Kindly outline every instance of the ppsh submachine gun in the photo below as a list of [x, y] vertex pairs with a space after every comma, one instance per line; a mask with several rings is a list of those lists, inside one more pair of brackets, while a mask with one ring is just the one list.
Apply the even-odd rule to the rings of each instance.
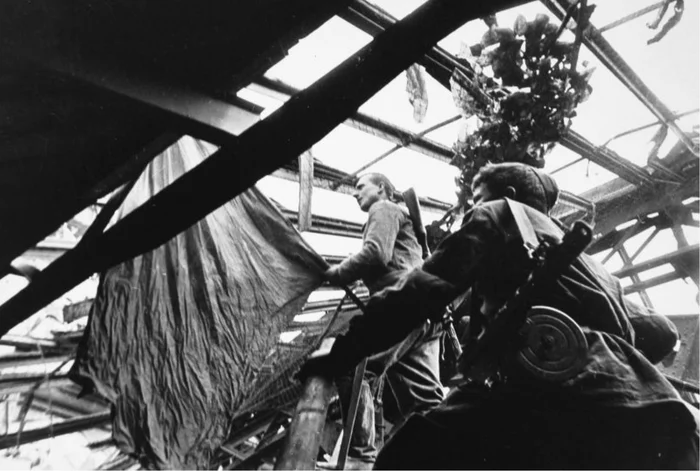
[[[576, 322], [565, 313], [547, 306], [532, 306], [528, 303], [536, 292], [547, 287], [582, 253], [592, 240], [592, 229], [581, 221], [575, 223], [559, 244], [538, 240], [533, 227], [521, 203], [506, 199], [523, 241], [523, 245], [534, 267], [527, 280], [490, 320], [478, 337], [472, 339], [464, 353], [454, 326], [455, 317], [466, 310], [462, 304], [454, 309], [448, 307], [442, 320], [447, 355], [459, 361], [458, 370], [477, 380], [489, 383], [495, 381], [500, 374], [498, 365], [487, 364], [498, 357], [498, 352], [514, 346], [519, 346], [516, 357], [521, 366], [538, 378], [550, 381], [563, 381], [577, 374], [582, 368], [588, 347], [584, 334]], [[420, 207], [414, 191], [410, 188], [403, 196], [425, 258], [429, 255], [420, 213]], [[468, 296], [463, 305], [471, 302]]]
[[481, 331], [468, 342], [460, 360], [459, 369], [466, 378], [489, 385], [504, 379], [503, 371], [499, 362], [503, 352], [513, 353], [518, 364], [537, 379], [555, 382], [565, 381], [579, 373], [585, 364], [588, 347], [586, 339], [580, 327], [570, 316], [559, 310], [546, 306], [533, 306], [530, 301], [538, 294], [551, 287], [556, 280], [592, 241], [592, 229], [582, 221], [577, 221], [559, 244], [547, 241], [539, 242], [521, 204], [507, 200], [522, 236], [524, 244], [534, 267], [524, 284], [519, 287], [511, 298], [487, 320]]

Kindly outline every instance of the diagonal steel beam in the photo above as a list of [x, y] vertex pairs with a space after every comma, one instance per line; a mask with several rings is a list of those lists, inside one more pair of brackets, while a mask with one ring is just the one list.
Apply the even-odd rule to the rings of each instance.
[[[602, 148], [608, 146], [612, 141], [631, 134], [662, 124], [658, 119], [657, 121], [633, 128], [617, 134], [611, 137], [602, 144]], [[694, 109], [674, 114], [674, 119], [678, 119], [685, 116], [695, 113], [697, 113], [700, 109], [694, 107]]]
[[613, 151], [604, 147], [600, 147], [596, 146], [591, 142], [573, 130], [569, 130], [567, 134], [561, 138], [560, 143], [562, 146], [584, 157], [628, 181], [637, 185], [652, 183], [653, 179], [642, 168], [623, 158]]
[[88, 244], [81, 244], [37, 275], [28, 286], [0, 307], [0, 335], [77, 284], [95, 271], [109, 267], [156, 248], [201, 219], [252, 185], [259, 179], [296, 158], [355, 112], [359, 106], [431, 48], [437, 41], [468, 21], [524, 2], [520, 0], [495, 0], [487, 4], [466, 2], [462, 0], [431, 0], [387, 30], [310, 87], [294, 96], [272, 114], [240, 135], [237, 141], [215, 153]]
[[85, 205], [94, 203], [99, 199], [105, 196], [115, 189], [124, 184], [137, 178], [153, 158], [163, 152], [169, 147], [177, 142], [183, 136], [179, 133], [173, 132], [164, 132], [114, 170], [106, 177], [102, 180], [96, 183], [83, 197]]
[[[638, 291], [644, 305], [646, 307], [653, 310], [654, 308], [653, 302], [647, 293], [645, 288], [640, 288]], [[625, 266], [630, 266], [632, 261], [627, 251], [623, 244], [618, 250], [619, 255], [623, 262]], [[639, 286], [642, 281], [638, 274], [629, 275], [634, 284]]]
[[674, 252], [657, 257], [620, 270], [614, 273], [615, 277], [622, 278], [643, 272], [662, 265], [676, 263], [684, 258], [693, 256], [697, 259], [700, 252], [699, 251], [700, 246], [698, 244], [682, 248]]
[[647, 280], [641, 281], [642, 280], [636, 281], [631, 285], [624, 288], [624, 294], [629, 294], [637, 292], [641, 293], [645, 293], [647, 289], [653, 288], [653, 287], [673, 281], [682, 277], [678, 272], [674, 271], [669, 273], [662, 275], [657, 276]]
[[[397, 22], [397, 19], [379, 7], [364, 0], [354, 0], [348, 9], [338, 15], [359, 29], [372, 36], [376, 36]], [[469, 67], [459, 61], [451, 54], [439, 46], [435, 46], [425, 55], [416, 59], [438, 82], [448, 89], [450, 88], [450, 79], [455, 69], [459, 69], [468, 76], [472, 76], [473, 72]]]
[[[170, 71], [158, 71], [157, 77], [131, 55], [83, 54], [83, 45], [90, 49], [103, 46], [90, 43], [90, 35], [82, 28], [74, 29], [69, 17], [64, 24], [60, 13], [64, 8], [55, 4], [45, 9], [24, 8], [21, 1], [3, 2], [3, 24], [0, 50], [7, 71], [18, 65], [17, 71], [28, 72], [30, 78], [35, 72], [48, 72], [63, 82], [65, 78], [82, 85], [89, 94], [85, 100], [94, 100], [93, 91], [98, 90], [106, 99], [105, 114], [122, 116], [128, 106], [136, 121], [149, 124], [161, 134], [148, 143], [147, 126], [138, 127], [145, 133], [143, 140], [133, 140], [145, 146], [138, 156], [126, 157], [109, 155], [109, 159], [99, 158], [100, 164], [90, 164], [84, 173], [103, 182], [91, 181], [95, 186], [84, 194], [72, 188], [63, 194], [70, 195], [48, 202], [56, 208], [37, 221], [27, 221], [16, 228], [4, 239], [0, 253], [0, 267], [21, 254], [91, 202], [127, 179], [160, 152], [153, 152], [174, 133], [189, 134], [220, 145], [227, 143], [259, 119], [256, 106], [235, 97], [235, 91], [263, 69], [269, 67], [284, 57], [289, 47], [346, 7], [350, 0], [307, 0], [297, 3], [298, 13], [286, 29], [275, 33], [269, 43], [255, 50], [268, 51], [248, 61], [235, 61], [234, 67], [223, 66], [220, 74], [207, 74], [191, 85], [179, 82]], [[108, 26], [111, 18], [100, 16], [100, 9], [77, 9], [83, 13], [94, 14], [95, 22], [105, 21]], [[26, 34], [28, 30], [38, 30], [46, 26], [46, 35]], [[224, 91], [214, 88], [224, 81], [228, 88]], [[121, 13], [130, 8], [122, 4]], [[230, 39], [224, 31], [222, 41]], [[182, 51], [184, 57], [193, 51]]]
[[[25, 28], [4, 28], [0, 44], [4, 59], [14, 59], [117, 95], [161, 113], [163, 117], [181, 127], [183, 132], [219, 145], [225, 145], [231, 137], [239, 134], [259, 120], [260, 108], [237, 97], [235, 93], [250, 80], [285, 57], [289, 48], [346, 7], [351, 0], [307, 0], [296, 3], [296, 12], [286, 26], [270, 35], [270, 44], [255, 48], [261, 53], [250, 60], [228, 65], [221, 63], [219, 76], [206, 76], [189, 85], [182, 82], [182, 76], [160, 70], [155, 72], [127, 54], [116, 56], [83, 53], [83, 43], [93, 39], [80, 28], [69, 33], [63, 30], [71, 27], [58, 20], [54, 24], [53, 20], [59, 10], [45, 9], [34, 19], [20, 7], [21, 2], [7, 2], [9, 15], [3, 17], [10, 25], [19, 24]], [[48, 23], [47, 36], [26, 35], [26, 23], [34, 28]], [[108, 27], [110, 22], [101, 16], [98, 8], [93, 12], [96, 23], [105, 22]], [[223, 43], [231, 39], [224, 32], [219, 40]], [[239, 12], [245, 16], [247, 9], [242, 5]], [[183, 51], [184, 58], [192, 51]], [[219, 88], [218, 84], [225, 84], [225, 88]]]
[[[404, 143], [397, 143], [395, 146], [369, 161], [358, 168], [348, 175], [348, 179], [344, 181], [350, 181], [369, 168], [388, 157], [400, 149], [408, 145], [412, 142], [410, 140]], [[456, 115], [435, 125], [423, 130], [419, 133], [415, 134], [416, 139], [421, 138], [432, 132], [442, 128], [447, 125], [457, 121], [463, 117], [460, 115]]]
[[[591, 25], [586, 31], [583, 37], [583, 42], [605, 67], [609, 69], [654, 115], [671, 129], [678, 138], [694, 155], [698, 157], [698, 150], [694, 145], [692, 141], [680, 128], [676, 123], [672, 112], [649, 88], [602, 35], [598, 29]], [[542, 0], [543, 4], [547, 6], [561, 21], [564, 17], [573, 0]]]
[[[696, 176], [679, 185], [659, 184], [644, 186], [635, 186], [620, 179], [614, 180], [584, 193], [582, 196], [596, 204], [597, 212], [595, 227], [595, 233], [605, 235], [619, 225], [636, 217], [640, 217], [655, 212], [662, 211], [671, 206], [679, 204], [684, 200], [698, 194], [698, 185], [697, 170], [690, 166], [686, 172], [691, 178], [694, 172]], [[698, 161], [693, 156], [687, 156], [691, 159], [690, 163]]]
[[83, 58], [72, 58], [57, 51], [48, 46], [43, 48], [12, 45], [0, 42], [2, 52], [18, 61], [29, 64], [43, 71], [70, 78], [105, 92], [115, 94], [147, 109], [157, 112], [175, 128], [218, 145], [228, 145], [238, 135], [258, 121], [261, 110], [239, 98], [228, 102], [176, 83], [160, 78], [156, 79], [121, 66], [92, 63]]
[[[310, 231], [322, 234], [336, 235], [354, 238], [361, 238], [362, 232], [362, 224], [352, 222], [341, 219], [312, 215], [312, 227]], [[354, 187], [349, 184], [341, 184], [338, 188], [336, 186], [346, 173], [332, 168], [320, 163], [314, 163], [314, 188], [319, 188], [350, 195], [354, 193]], [[47, 259], [51, 262], [68, 251], [76, 247], [77, 242], [57, 240], [53, 242], [43, 242], [28, 251], [26, 255], [30, 257]], [[430, 198], [420, 197], [420, 202], [423, 209], [441, 214], [450, 209], [453, 205]], [[291, 164], [275, 171], [271, 175], [288, 181], [299, 182], [299, 175], [295, 165]], [[297, 222], [298, 212], [280, 208], [281, 212], [293, 223]]]
[[[217, 100], [205, 95], [168, 82], [150, 80], [137, 74], [126, 75], [123, 70], [106, 67], [91, 63], [80, 57], [70, 59], [59, 52], [57, 45], [44, 41], [41, 47], [8, 41], [0, 41], [0, 52], [6, 64], [17, 65], [18, 69], [48, 73], [61, 79], [68, 77], [86, 86], [84, 90], [92, 99], [105, 97], [105, 113], [120, 113], [124, 111], [114, 106], [113, 96], [117, 95], [132, 103], [134, 115], [150, 116], [162, 131], [150, 138], [146, 129], [142, 147], [136, 152], [113, 157], [107, 160], [100, 156], [101, 164], [85, 164], [85, 188], [68, 188], [57, 198], [41, 204], [53, 208], [40, 219], [29, 219], [13, 229], [11, 224], [4, 229], [3, 246], [0, 252], [0, 266], [5, 266], [36, 243], [57, 229], [60, 224], [128, 180], [135, 177], [153, 158], [178, 139], [184, 131], [220, 144], [227, 143], [239, 132], [260, 119], [249, 107], [239, 101], [236, 105]], [[182, 132], [166, 130], [167, 126], [178, 129]], [[96, 89], [102, 92], [98, 95], [91, 93]]]
[[[670, 222], [665, 218], [651, 220], [646, 219], [632, 227], [634, 228], [634, 232], [628, 233], [626, 229], [621, 231], [614, 230], [597, 239], [586, 249], [586, 253], [593, 255], [609, 249], [614, 249], [621, 240], [626, 240], [652, 227], [655, 227], [656, 231], [670, 227]], [[634, 255], [630, 258], [634, 259], [636, 255]]]
[[[642, 231], [642, 227], [645, 226], [643, 222], [638, 221], [631, 226], [626, 228], [619, 232], [619, 236], [617, 242], [612, 246], [611, 250], [601, 261], [602, 264], [604, 264], [621, 249], [625, 248], [624, 247], [624, 243], [630, 238], [634, 235]], [[628, 262], [623, 262], [626, 264]]]

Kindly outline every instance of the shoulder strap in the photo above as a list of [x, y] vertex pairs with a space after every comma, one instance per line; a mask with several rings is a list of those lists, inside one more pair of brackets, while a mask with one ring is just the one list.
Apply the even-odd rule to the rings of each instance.
[[508, 198], [505, 198], [513, 217], [524, 244], [528, 250], [535, 250], [540, 244], [533, 226], [522, 204]]

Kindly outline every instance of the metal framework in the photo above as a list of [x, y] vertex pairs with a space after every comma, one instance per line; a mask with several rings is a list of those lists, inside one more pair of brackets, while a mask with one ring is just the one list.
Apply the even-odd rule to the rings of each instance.
[[[571, 131], [560, 140], [562, 145], [609, 170], [634, 183], [647, 182], [651, 181], [646, 173], [639, 167], [624, 159], [608, 149], [600, 149], [575, 132]], [[355, 0], [348, 10], [340, 15], [346, 20], [360, 29], [371, 35], [376, 35], [398, 21], [386, 12], [364, 0]], [[425, 67], [426, 71], [442, 85], [449, 90], [450, 86], [450, 78], [454, 70], [458, 70], [468, 76], [472, 76], [474, 72], [444, 49], [436, 46], [431, 49], [424, 57], [420, 58], [418, 62]]]
[[[674, 115], [666, 106], [646, 85], [632, 69], [607, 41], [598, 29], [591, 25], [584, 33], [583, 42], [600, 61], [604, 65], [662, 122], [667, 125], [683, 144], [697, 157], [698, 149], [689, 137], [676, 124]], [[541, 0], [561, 21], [565, 17], [566, 12], [573, 2], [569, 0]]]
[[[453, 151], [448, 147], [424, 137], [416, 134], [387, 122], [357, 111], [346, 120], [345, 124], [359, 130], [402, 146], [443, 162], [448, 163], [452, 160]], [[277, 99], [285, 101], [301, 91], [289, 85], [276, 80], [260, 77], [250, 86], [252, 90]]]
[[[229, 90], [193, 88], [180, 81], [142, 73], [138, 67], [122, 68], [63, 53], [57, 45], [0, 41], [0, 52], [13, 62], [81, 84], [158, 118], [161, 130], [136, 153], [126, 156], [67, 209], [70, 214], [134, 180], [151, 160], [186, 133], [213, 143], [222, 148], [199, 166], [105, 232], [92, 228], [83, 240], [46, 268], [22, 291], [0, 306], [0, 335], [94, 273], [159, 246], [268, 174], [299, 182], [307, 202], [297, 211], [282, 210], [285, 215], [303, 228], [323, 234], [360, 238], [361, 224], [309, 214], [309, 198], [313, 187], [350, 194], [352, 175], [317, 163], [306, 153], [306, 160], [296, 161], [312, 145], [341, 123], [443, 162], [450, 162], [454, 154], [449, 147], [355, 110], [405, 68], [417, 61], [447, 89], [454, 69], [470, 75], [471, 70], [435, 43], [463, 23], [525, 2], [521, 0], [500, 0], [485, 4], [456, 0], [430, 1], [400, 22], [365, 0], [329, 2], [306, 28], [296, 29], [286, 35], [286, 44], [293, 43], [336, 13], [376, 39], [310, 87], [302, 91], [258, 75], [282, 57], [284, 50], [262, 57], [230, 79]], [[688, 245], [680, 226], [696, 227], [697, 202], [684, 203], [689, 197], [698, 195], [697, 163], [665, 167], [666, 173], [638, 167], [604, 146], [599, 146], [571, 131], [560, 144], [622, 178], [584, 195], [561, 194], [565, 207], [558, 212], [565, 219], [593, 213], [593, 201], [599, 236], [588, 252], [619, 254], [625, 266], [614, 274], [633, 279], [626, 293], [640, 293], [645, 304], [652, 308], [646, 289], [680, 278], [690, 278], [698, 285], [698, 245]], [[601, 32], [636, 17], [631, 15], [596, 31], [592, 26], [584, 33], [583, 42], [658, 118], [660, 122], [677, 135], [685, 149], [697, 157], [697, 145], [675, 124], [678, 118], [648, 88], [604, 39]], [[2, 448], [103, 424], [110, 418], [103, 411], [46, 428], [3, 437]], [[236, 448], [243, 441], [264, 431], [266, 438], [256, 450], [273, 448], [281, 438], [274, 427], [282, 418], [272, 415], [258, 418], [225, 446], [243, 464], [253, 456]], [[250, 88], [287, 102], [265, 120], [260, 120], [261, 108], [234, 96], [236, 91], [253, 79]], [[662, 230], [673, 229], [679, 249], [665, 255], [635, 264], [637, 258]], [[50, 231], [50, 222], [26, 234], [27, 244], [10, 246], [0, 254], [0, 265], [6, 265]], [[28, 375], [0, 380], [3, 392], [30, 391], [40, 378]], [[34, 355], [1, 360], [1, 368], [66, 357], [62, 354], [39, 359]], [[652, 227], [653, 231], [633, 254], [628, 253], [625, 242]], [[559, 18], [569, 9], [569, 0], [542, 0]], [[444, 212], [452, 205], [429, 198], [420, 198], [425, 210]], [[640, 273], [671, 263], [673, 272], [642, 280]], [[327, 311], [336, 305], [334, 300], [306, 304], [304, 312]], [[55, 254], [66, 247], [36, 247], [32, 250]], [[634, 225], [617, 231], [617, 225], [638, 218]], [[50, 388], [64, 379], [59, 374], [48, 381]], [[343, 313], [356, 313], [356, 306], [349, 304]], [[193, 202], [190, 196], [196, 190], [202, 196]], [[669, 173], [683, 177], [669, 182]], [[333, 263], [341, 257], [325, 257]], [[4, 336], [5, 345], [14, 339]], [[101, 219], [110, 219], [106, 210]]]
[[[234, 169], [234, 165], [224, 163], [224, 154], [234, 154], [227, 161], [244, 160], [246, 149], [252, 149], [262, 134], [279, 128], [273, 121], [290, 122], [288, 116], [312, 116], [295, 104], [314, 102], [314, 91], [323, 88], [324, 79], [307, 91], [298, 91], [281, 83], [259, 78], [255, 86], [268, 93], [292, 97], [282, 109], [263, 122], [259, 122], [260, 109], [239, 99], [225, 101], [193, 91], [174, 83], [165, 84], [129, 71], [128, 78], [123, 71], [70, 60], [51, 50], [28, 50], [16, 47], [6, 51], [17, 60], [27, 62], [33, 66], [72, 78], [126, 98], [161, 113], [173, 127], [222, 146], [221, 150], [207, 162], [207, 172], [215, 168]], [[100, 237], [100, 242], [82, 243], [72, 252], [51, 266], [26, 290], [27, 302], [35, 309], [67, 289], [90, 272], [142, 252], [161, 243], [168, 236], [155, 234], [136, 244], [122, 244], [129, 239], [127, 232], [155, 213], [155, 201]], [[355, 113], [345, 123], [445, 162], [451, 160], [451, 150], [422, 136], [403, 130], [372, 117]], [[635, 185], [651, 185], [655, 181], [648, 172], [618, 156], [608, 149], [597, 147], [581, 136], [572, 132], [562, 140], [562, 145], [614, 172]], [[590, 47], [595, 46], [602, 61], [615, 70], [624, 72], [623, 82], [647, 98], [643, 101], [673, 129], [665, 110], [623, 62], [617, 60], [608, 44], [591, 30], [583, 41]], [[115, 171], [108, 182], [99, 183], [86, 199], [100, 195], [114, 185], [134, 178], [148, 161], [180, 136], [178, 132], [163, 134], [141, 153]], [[385, 36], [382, 32], [397, 22], [394, 18], [363, 0], [355, 0], [347, 10], [339, 10], [342, 16], [360, 29], [373, 35]], [[471, 72], [444, 50], [423, 41], [428, 50], [426, 56], [414, 55], [439, 82], [447, 86], [453, 69]], [[279, 164], [272, 164], [253, 169], [252, 178], [240, 178], [235, 190], [206, 198], [211, 203], [180, 223], [171, 222], [163, 234], [183, 228], [207, 211], [247, 185], [255, 176], [261, 176]], [[333, 169], [323, 169], [319, 172], [313, 168], [313, 186], [348, 192], [350, 188], [343, 185], [349, 175], [329, 177]], [[357, 234], [357, 228], [345, 225], [341, 222], [316, 219], [321, 228], [337, 234]], [[182, 197], [184, 182], [159, 195], [166, 208]], [[77, 259], [105, 252], [96, 246], [111, 247], [113, 243], [121, 248], [99, 258], [99, 264], [88, 267]], [[330, 75], [334, 75], [336, 81], [343, 81], [339, 74], [350, 74], [358, 69], [350, 63], [351, 58]], [[187, 185], [197, 185], [204, 180], [204, 169], [186, 176]], [[571, 205], [591, 209], [584, 199], [565, 194], [563, 199]], [[4, 310], [13, 312], [17, 320], [28, 314], [19, 315], [14, 297], [7, 305], [0, 307], [0, 316]], [[276, 170], [276, 175], [289, 179], [298, 179], [298, 173], [292, 168]], [[423, 207], [445, 210], [449, 205], [423, 198]], [[562, 2], [544, 1], [559, 16], [563, 10]], [[316, 139], [300, 140], [299, 149]], [[169, 90], [168, 96], [158, 92], [164, 88]], [[62, 283], [53, 283], [58, 277], [66, 281]], [[623, 211], [622, 219], [628, 218], [628, 211]], [[314, 135], [329, 131], [327, 127]], [[54, 289], [43, 291], [47, 285]]]
[[[155, 248], [200, 219], [263, 177], [298, 156], [353, 113], [357, 108], [440, 39], [467, 21], [519, 2], [505, 1], [477, 7], [454, 0], [445, 2], [430, 2], [376, 38], [371, 44], [352, 56], [312, 86], [296, 94], [274, 113], [245, 131], [236, 139], [227, 137], [225, 146], [142, 206], [91, 241], [85, 241], [44, 270], [23, 290], [0, 307], [0, 335], [96, 271], [111, 266]], [[190, 202], [192, 188], [208, 188], [196, 202]], [[197, 123], [191, 130], [196, 137], [201, 126]], [[398, 51], [395, 44], [403, 45]], [[267, 139], [275, 134], [276, 140]]]

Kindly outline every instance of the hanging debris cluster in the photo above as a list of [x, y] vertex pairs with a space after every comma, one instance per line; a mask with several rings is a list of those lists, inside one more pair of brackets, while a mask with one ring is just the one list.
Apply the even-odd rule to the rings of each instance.
[[460, 189], [460, 199], [464, 204], [471, 195], [470, 182], [480, 167], [489, 162], [522, 162], [540, 168], [544, 166], [544, 157], [558, 139], [567, 131], [575, 114], [575, 108], [591, 94], [592, 87], [587, 83], [594, 69], [577, 70], [576, 66], [582, 33], [594, 8], [583, 5], [578, 11], [577, 24], [571, 27], [576, 33], [576, 40], [567, 42], [559, 39], [569, 20], [561, 26], [551, 23], [548, 15], [540, 14], [531, 22], [519, 14], [512, 28], [499, 27], [495, 15], [485, 19], [488, 29], [478, 44], [463, 48], [459, 58], [474, 71], [471, 77], [456, 69], [451, 79], [452, 93], [456, 105], [466, 118], [475, 117], [479, 126], [474, 132], [462, 134], [454, 145], [456, 155], [453, 163], [462, 170], [457, 182]]

